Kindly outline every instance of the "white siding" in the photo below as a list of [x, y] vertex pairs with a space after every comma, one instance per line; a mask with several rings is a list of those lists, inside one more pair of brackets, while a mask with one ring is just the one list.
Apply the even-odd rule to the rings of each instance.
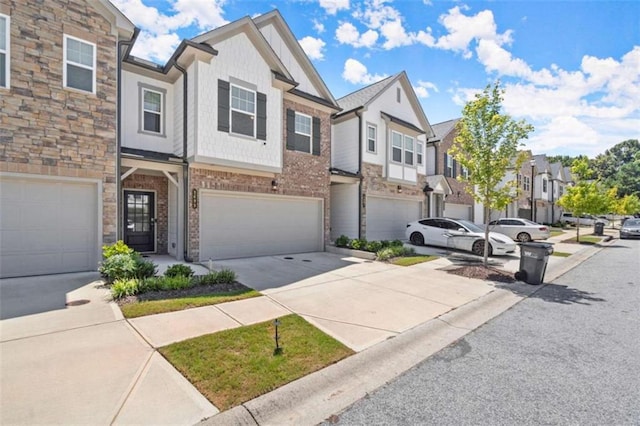
[[[282, 128], [283, 124], [282, 109], [282, 91], [272, 86], [272, 73], [270, 68], [245, 34], [241, 33], [212, 46], [220, 52], [211, 64], [199, 63], [197, 75], [197, 141], [195, 155], [226, 160], [245, 164], [282, 168]], [[217, 130], [218, 88], [218, 78], [229, 82], [231, 77], [256, 86], [258, 91], [267, 95], [267, 141], [233, 135]]]
[[[121, 116], [122, 122], [122, 146], [131, 148], [168, 153], [174, 153], [174, 94], [173, 85], [123, 70], [122, 75], [122, 91], [123, 95]], [[155, 135], [138, 132], [141, 127], [141, 113], [140, 84], [165, 91], [165, 98], [163, 104], [165, 110], [163, 114], [164, 126], [163, 135]]]
[[333, 184], [330, 189], [331, 211], [331, 239], [334, 240], [340, 236], [345, 235], [350, 238], [358, 238], [358, 227], [359, 203], [358, 184]]
[[358, 136], [358, 117], [332, 125], [332, 135], [331, 142], [332, 146], [331, 153], [331, 162], [332, 166], [345, 171], [353, 172], [357, 172], [359, 168], [358, 149], [359, 145]]
[[180, 77], [174, 84], [173, 108], [174, 114], [173, 153], [177, 155], [182, 155], [183, 147], [183, 77]]
[[271, 24], [259, 29], [269, 43], [276, 54], [293, 77], [295, 81], [299, 83], [297, 89], [316, 96], [323, 97], [312, 84], [299, 62], [289, 49], [274, 25]]
[[429, 146], [426, 150], [426, 175], [435, 175], [436, 173], [436, 162], [435, 151], [436, 153], [435, 147], [431, 146]]

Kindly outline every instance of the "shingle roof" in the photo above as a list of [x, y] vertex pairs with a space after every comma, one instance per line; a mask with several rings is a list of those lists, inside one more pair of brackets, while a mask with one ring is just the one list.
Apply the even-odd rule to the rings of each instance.
[[454, 119], [439, 123], [432, 125], [432, 128], [435, 134], [435, 140], [441, 140], [454, 129], [456, 125], [460, 120], [459, 118]]
[[337, 102], [344, 112], [350, 111], [357, 107], [365, 105], [373, 98], [382, 91], [396, 79], [401, 74], [396, 74], [351, 93], [341, 98], [337, 99]]

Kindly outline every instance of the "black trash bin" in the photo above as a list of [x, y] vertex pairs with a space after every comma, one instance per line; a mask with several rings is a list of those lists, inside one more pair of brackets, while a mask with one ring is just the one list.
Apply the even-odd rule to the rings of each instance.
[[603, 236], [604, 232], [604, 223], [600, 222], [596, 222], [594, 225], [594, 234], [598, 236]]
[[553, 247], [550, 243], [531, 242], [520, 244], [520, 260], [519, 271], [515, 273], [515, 278], [530, 284], [538, 285], [542, 283], [544, 278], [549, 257], [553, 252]]

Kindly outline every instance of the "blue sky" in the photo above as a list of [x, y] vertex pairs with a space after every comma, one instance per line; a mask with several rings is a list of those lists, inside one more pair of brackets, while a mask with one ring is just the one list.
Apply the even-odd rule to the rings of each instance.
[[180, 41], [245, 16], [255, 16], [278, 8], [334, 96], [338, 98], [387, 76], [406, 70], [431, 124], [459, 117], [464, 103], [490, 83], [500, 78], [505, 89], [504, 112], [533, 124], [536, 130], [523, 144], [535, 154], [595, 156], [625, 139], [640, 139], [640, 1], [525, 1], [333, 0], [112, 0], [142, 31], [134, 48], [134, 55], [160, 63], [166, 62]]

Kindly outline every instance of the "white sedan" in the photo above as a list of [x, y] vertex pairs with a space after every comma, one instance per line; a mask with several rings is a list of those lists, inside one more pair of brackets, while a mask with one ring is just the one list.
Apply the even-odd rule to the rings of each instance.
[[550, 231], [548, 227], [531, 221], [526, 219], [518, 218], [500, 218], [502, 219], [494, 220], [489, 222], [489, 230], [506, 235], [515, 240], [522, 242], [529, 242], [533, 240], [544, 240], [550, 238]]
[[[480, 256], [484, 256], [485, 231], [473, 223], [466, 220], [435, 217], [437, 218], [427, 218], [412, 222], [407, 225], [405, 236], [414, 245], [431, 245], [469, 251]], [[489, 232], [489, 255], [502, 255], [515, 252], [517, 244], [512, 239], [505, 235], [494, 232]]]

